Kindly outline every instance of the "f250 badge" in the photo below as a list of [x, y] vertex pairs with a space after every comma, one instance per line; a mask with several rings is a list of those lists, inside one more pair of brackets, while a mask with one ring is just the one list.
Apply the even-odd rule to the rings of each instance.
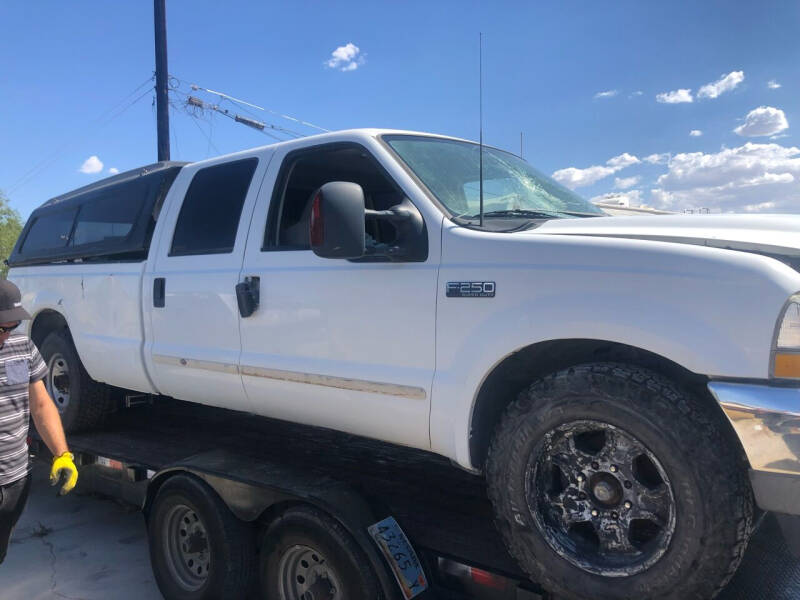
[[495, 282], [491, 281], [485, 281], [481, 282], [447, 282], [446, 287], [446, 297], [458, 297], [462, 298], [473, 297], [478, 297], [483, 298], [495, 296], [496, 286]]

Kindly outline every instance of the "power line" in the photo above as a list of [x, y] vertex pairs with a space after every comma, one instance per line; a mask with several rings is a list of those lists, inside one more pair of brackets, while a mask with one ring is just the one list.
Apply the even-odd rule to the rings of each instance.
[[[301, 137], [305, 137], [305, 134], [300, 133], [292, 130], [269, 124], [267, 124], [270, 128], [279, 130], [286, 133], [293, 135], [298, 138]], [[253, 112], [246, 108], [242, 107], [242, 110], [255, 118], [259, 117]]]
[[[171, 130], [171, 135], [175, 148], [177, 155], [180, 156], [180, 150], [178, 142], [177, 132], [176, 128], [172, 127]], [[171, 113], [177, 112], [178, 108], [174, 104], [173, 102], [169, 101], [168, 104]]]
[[208, 137], [209, 146], [207, 148], [207, 152], [206, 154], [207, 158], [210, 154], [211, 147], [214, 147], [216, 154], [220, 154], [219, 150], [214, 146], [212, 140], [213, 136], [213, 132], [214, 120], [212, 116], [208, 121], [209, 132]]
[[284, 141], [284, 140], [264, 130], [267, 126], [265, 123], [244, 117], [238, 114], [233, 114], [228, 110], [217, 105], [213, 105], [193, 96], [188, 96], [186, 102], [186, 106], [206, 110], [214, 111], [242, 124], [246, 125], [259, 131], [265, 135], [278, 141]]
[[[304, 134], [299, 133], [279, 126], [258, 120], [257, 116], [253, 112], [243, 108], [242, 110], [255, 118], [251, 119], [238, 114], [231, 114], [231, 112], [217, 104], [208, 103], [176, 87], [170, 89], [176, 94], [184, 97], [187, 109], [198, 109], [218, 112], [232, 118], [236, 121], [256, 129], [277, 140], [284, 141], [280, 138], [268, 134], [263, 130], [268, 129], [295, 137], [304, 137]], [[186, 110], [192, 116], [198, 117], [198, 111], [194, 110]]]
[[[212, 140], [211, 135], [206, 133], [202, 128], [198, 122], [196, 118], [192, 118], [191, 120], [199, 130], [203, 136], [207, 139], [209, 146], [214, 149], [217, 154], [222, 154], [217, 147], [213, 144]], [[207, 157], [209, 153], [207, 149]]]
[[[219, 113], [237, 122], [248, 126], [277, 141], [285, 141], [269, 131], [298, 138], [308, 135], [264, 121], [248, 107], [263, 111], [267, 109], [216, 90], [211, 90], [185, 81], [174, 75], [170, 75], [169, 82], [170, 91], [174, 94], [184, 98], [184, 106], [188, 115], [197, 118], [206, 113]], [[204, 101], [191, 92], [198, 91], [211, 93], [219, 97], [219, 102], [215, 103]], [[233, 106], [250, 116], [229, 110], [221, 104], [227, 101]], [[294, 121], [306, 123], [291, 117]], [[190, 92], [184, 90], [185, 86], [189, 88]], [[312, 124], [308, 123], [309, 126], [317, 127]], [[213, 126], [209, 126], [210, 131]]]
[[262, 107], [255, 105], [220, 92], [204, 88], [193, 84], [192, 86], [191, 86], [193, 90], [203, 90], [207, 92], [227, 99], [236, 103], [252, 107], [262, 111], [267, 110]]
[[93, 120], [82, 130], [84, 135], [72, 138], [66, 141], [40, 161], [19, 178], [9, 189], [9, 195], [17, 191], [35, 176], [62, 156], [66, 150], [112, 122], [152, 91], [152, 87], [114, 114], [124, 103], [146, 85], [153, 80], [151, 76], [111, 108]]
[[189, 86], [191, 90], [196, 91], [200, 90], [218, 96], [234, 103], [246, 106], [272, 114], [281, 118], [286, 119], [323, 132], [329, 132], [330, 130], [289, 115], [239, 99], [225, 93], [209, 89], [199, 85], [185, 81], [175, 76], [171, 76], [172, 79]]

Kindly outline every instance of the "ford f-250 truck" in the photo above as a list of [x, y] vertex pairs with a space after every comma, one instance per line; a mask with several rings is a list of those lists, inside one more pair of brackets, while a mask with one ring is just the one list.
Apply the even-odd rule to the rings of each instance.
[[800, 410], [800, 218], [784, 216], [698, 216], [610, 217], [509, 153], [448, 137], [383, 130], [355, 130], [305, 138], [190, 164], [162, 163], [121, 174], [51, 200], [33, 212], [7, 262], [33, 319], [28, 332], [47, 359], [49, 388], [69, 430], [98, 426], [112, 408], [116, 388], [170, 397], [353, 433], [439, 453], [465, 469], [485, 473], [499, 528], [512, 555], [532, 578], [565, 598], [672, 598], [712, 598], [734, 572], [750, 537], [754, 507], [791, 515], [800, 513], [800, 452], [796, 443]]

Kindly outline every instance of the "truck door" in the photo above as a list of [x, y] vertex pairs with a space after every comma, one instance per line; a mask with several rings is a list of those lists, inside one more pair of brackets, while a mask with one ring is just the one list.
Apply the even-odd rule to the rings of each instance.
[[[434, 365], [435, 313], [439, 242], [432, 243], [425, 262], [375, 262], [322, 259], [309, 250], [309, 219], [312, 192], [328, 181], [351, 181], [363, 186], [367, 208], [384, 209], [401, 202], [405, 195], [364, 146], [346, 143], [325, 145], [276, 154], [265, 180], [262, 193], [271, 195], [259, 200], [251, 225], [242, 277], [260, 278], [260, 306], [252, 316], [241, 320], [242, 343], [241, 370], [245, 389], [256, 412], [292, 421], [317, 425], [418, 447], [429, 447], [428, 416]], [[389, 224], [367, 223], [369, 243], [385, 242], [393, 235]], [[440, 223], [432, 223], [428, 239], [438, 239]]]
[[144, 282], [145, 314], [150, 313], [147, 354], [148, 368], [160, 393], [181, 399], [240, 410], [250, 410], [242, 385], [237, 365], [240, 351], [239, 316], [235, 291], [239, 278], [248, 229], [259, 187], [270, 156], [262, 154], [186, 166], [174, 184], [163, 212], [159, 217], [155, 234], [157, 243], [155, 261]]

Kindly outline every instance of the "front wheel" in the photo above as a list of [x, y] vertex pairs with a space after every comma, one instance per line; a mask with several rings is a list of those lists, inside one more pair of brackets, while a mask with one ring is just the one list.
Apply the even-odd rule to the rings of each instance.
[[628, 598], [689, 599], [712, 598], [732, 576], [740, 561], [750, 536], [753, 504], [744, 461], [729, 432], [711, 410], [661, 376], [645, 369], [615, 364], [587, 364], [565, 370], [533, 383], [508, 409], [494, 437], [487, 464], [487, 478], [498, 525], [512, 554], [531, 577], [565, 598], [623, 599]]

